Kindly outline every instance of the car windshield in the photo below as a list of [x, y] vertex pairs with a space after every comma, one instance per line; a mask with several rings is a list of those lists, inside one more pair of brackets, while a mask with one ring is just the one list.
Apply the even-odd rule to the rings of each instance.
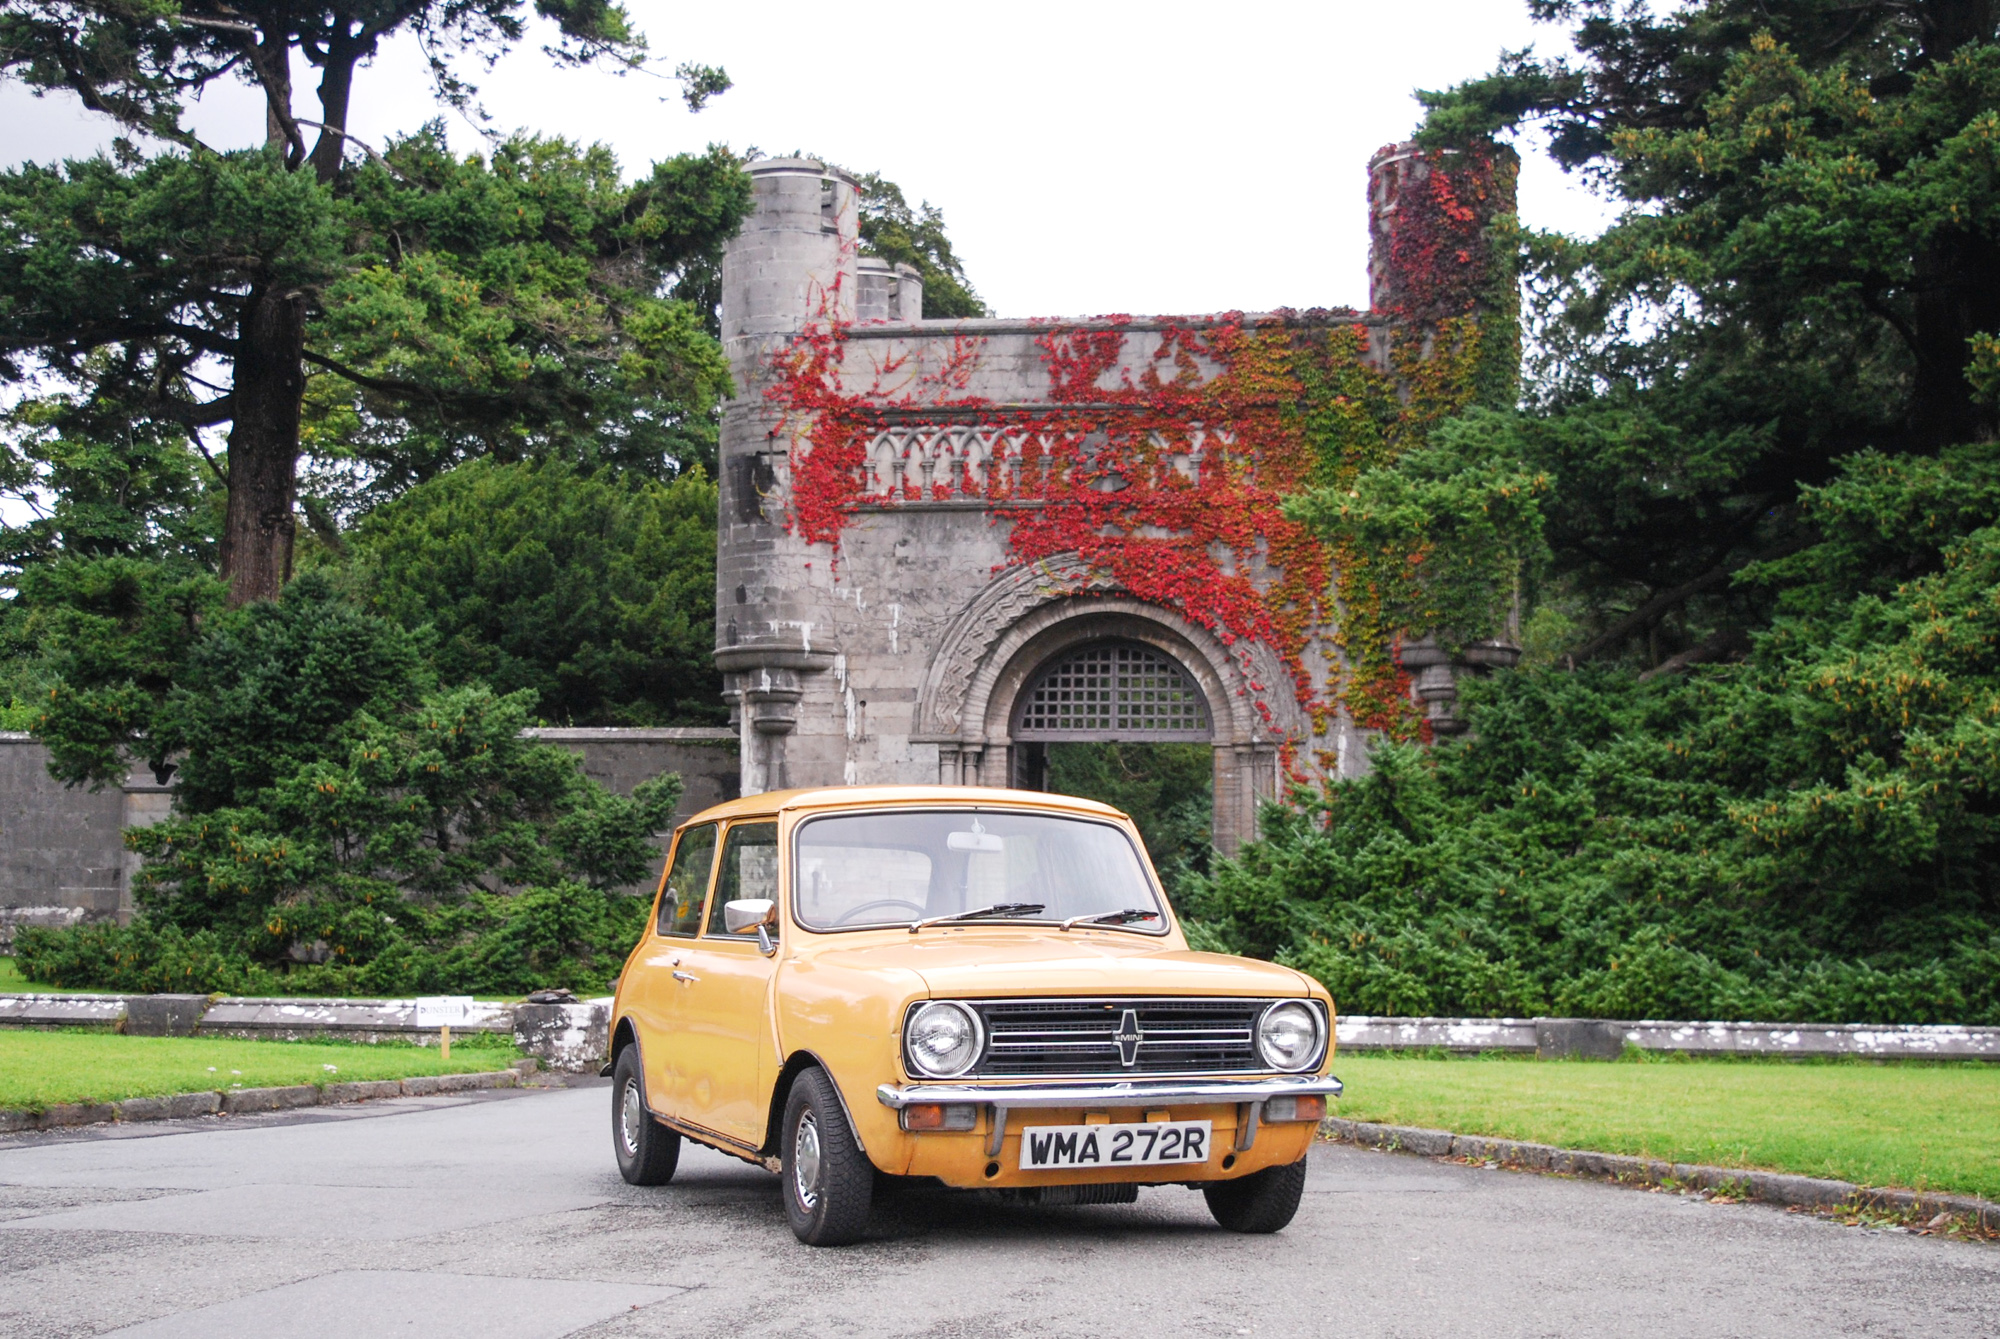
[[1050, 813], [1013, 810], [897, 810], [825, 816], [808, 820], [797, 831], [794, 915], [803, 926], [816, 930], [860, 928], [986, 912], [968, 923], [1043, 922], [1134, 913], [1121, 919], [1126, 929], [1157, 933], [1165, 930], [1164, 911], [1135, 845], [1120, 828], [1107, 823]]

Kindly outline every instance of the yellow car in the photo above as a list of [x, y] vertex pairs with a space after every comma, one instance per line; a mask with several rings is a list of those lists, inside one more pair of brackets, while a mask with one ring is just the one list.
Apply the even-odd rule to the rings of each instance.
[[648, 931], [620, 974], [612, 1020], [613, 1136], [620, 1173], [634, 1185], [669, 1182], [685, 1137], [779, 1173], [792, 1230], [809, 1245], [845, 1244], [861, 1236], [878, 1174], [992, 1191], [1034, 1203], [1132, 1203], [1141, 1185], [1198, 1185], [1219, 1224], [1241, 1232], [1276, 1232], [1296, 1214], [1316, 1125], [1342, 1084], [1332, 1076], [1333, 1002], [1316, 980], [1276, 964], [1189, 950], [1131, 820], [1105, 804], [1042, 793], [959, 787], [851, 787], [765, 793], [714, 807], [678, 828]]

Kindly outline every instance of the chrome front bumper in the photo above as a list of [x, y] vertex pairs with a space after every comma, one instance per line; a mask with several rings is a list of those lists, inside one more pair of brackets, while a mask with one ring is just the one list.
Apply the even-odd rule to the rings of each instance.
[[986, 1104], [994, 1108], [987, 1148], [988, 1156], [998, 1156], [1005, 1135], [1010, 1109], [1117, 1107], [1143, 1107], [1197, 1103], [1249, 1103], [1247, 1118], [1239, 1130], [1236, 1145], [1238, 1152], [1249, 1148], [1256, 1137], [1263, 1102], [1273, 1098], [1305, 1096], [1338, 1097], [1344, 1089], [1340, 1080], [1330, 1075], [1269, 1078], [1237, 1081], [1224, 1080], [1083, 1082], [1002, 1086], [954, 1084], [881, 1084], [876, 1092], [882, 1105], [898, 1110], [913, 1104]]
[[981, 1103], [1012, 1109], [1153, 1106], [1162, 1104], [1259, 1102], [1276, 1097], [1321, 1095], [1336, 1098], [1344, 1090], [1341, 1081], [1330, 1075], [1237, 1080], [1079, 1082], [1059, 1084], [1012, 1085], [920, 1084], [878, 1086], [878, 1099], [882, 1104], [898, 1111], [907, 1105]]

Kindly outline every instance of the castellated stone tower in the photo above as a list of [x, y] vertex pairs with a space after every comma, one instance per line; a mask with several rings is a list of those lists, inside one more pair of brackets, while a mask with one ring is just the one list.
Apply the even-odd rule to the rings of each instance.
[[[934, 782], [1040, 787], [1052, 742], [1114, 739], [1205, 742], [1214, 747], [1216, 839], [1227, 850], [1254, 831], [1255, 805], [1290, 777], [1359, 772], [1373, 731], [1423, 732], [1442, 717], [1397, 661], [1394, 636], [1370, 622], [1364, 594], [1343, 587], [1335, 558], [1277, 509], [1284, 494], [1339, 479], [1413, 430], [1410, 404], [1470, 403], [1492, 316], [1483, 237], [1496, 214], [1511, 213], [1511, 181], [1484, 159], [1444, 161], [1403, 149], [1370, 165], [1378, 309], [1053, 321], [921, 319], [922, 285], [915, 271], [859, 255], [855, 181], [811, 159], [754, 162], [755, 210], [723, 258], [722, 335], [738, 390], [722, 421], [716, 659], [739, 731], [744, 793], [801, 785]], [[1418, 363], [1430, 368], [1422, 398], [1403, 386]]]

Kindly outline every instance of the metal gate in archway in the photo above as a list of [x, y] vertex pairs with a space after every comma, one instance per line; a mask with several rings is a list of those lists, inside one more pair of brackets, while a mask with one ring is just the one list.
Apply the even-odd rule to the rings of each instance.
[[1094, 643], [1066, 652], [1036, 672], [1018, 697], [1009, 733], [1016, 742], [1013, 785], [1038, 790], [1046, 785], [1047, 744], [1065, 742], [1210, 742], [1214, 734], [1208, 704], [1199, 686], [1181, 665], [1163, 652], [1137, 642], [1111, 641]]

